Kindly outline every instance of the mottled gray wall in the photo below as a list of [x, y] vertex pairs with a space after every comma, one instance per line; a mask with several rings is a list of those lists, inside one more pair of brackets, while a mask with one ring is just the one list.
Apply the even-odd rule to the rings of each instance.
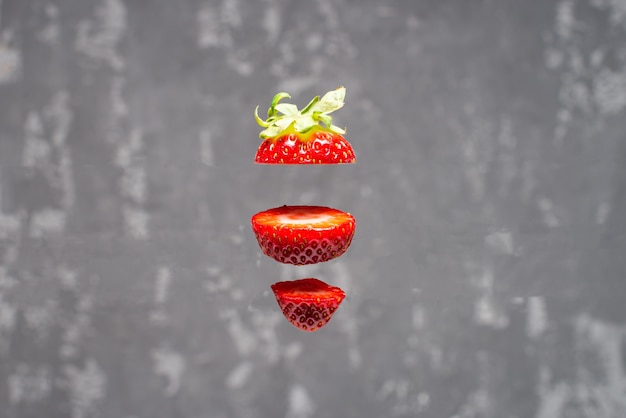
[[[622, 0], [422, 0], [418, 1], [156, 0], [0, 0], [0, 418], [28, 417], [197, 418], [415, 417], [472, 418], [624, 418], [626, 411], [626, 3]], [[252, 164], [259, 138], [252, 112], [257, 104], [265, 109], [274, 93], [286, 89], [298, 104], [340, 85], [348, 87], [347, 105], [335, 116], [357, 152], [357, 165], [336, 167], [271, 167]], [[248, 223], [252, 213], [283, 204], [324, 204], [354, 213], [358, 223], [352, 248], [340, 259], [306, 268], [280, 265], [261, 254]], [[314, 276], [345, 289], [348, 296], [330, 324], [316, 334], [301, 333], [284, 320], [268, 287], [275, 281]]]

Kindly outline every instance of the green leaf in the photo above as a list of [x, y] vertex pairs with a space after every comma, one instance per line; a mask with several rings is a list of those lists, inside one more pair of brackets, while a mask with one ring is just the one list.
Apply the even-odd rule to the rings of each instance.
[[300, 113], [296, 105], [288, 103], [280, 103], [275, 106], [276, 110], [288, 116], [294, 116], [299, 114]]
[[320, 96], [316, 96], [302, 109], [301, 113], [304, 114], [308, 113], [313, 106], [320, 101]]
[[284, 92], [279, 92], [281, 93], [276, 94], [273, 99], [270, 107], [268, 110], [268, 117], [271, 117], [275, 115], [275, 108], [276, 106], [282, 99], [287, 98], [291, 98], [291, 97], [288, 93]]
[[320, 112], [316, 112], [313, 114], [313, 118], [322, 122], [326, 127], [330, 127], [332, 123], [332, 118], [330, 115], [324, 114]]
[[298, 119], [298, 117], [294, 116], [286, 116], [284, 117], [279, 119], [275, 121], [272, 125], [272, 126], [276, 126], [282, 129], [283, 130], [287, 129], [292, 123]]
[[344, 87], [339, 87], [338, 89], [331, 91], [327, 93], [321, 98], [319, 102], [314, 105], [311, 110], [314, 112], [330, 113], [343, 107], [344, 103], [345, 93], [346, 92]]
[[265, 139], [278, 136], [282, 133], [291, 130], [302, 133], [308, 132], [313, 128], [320, 125], [331, 131], [341, 134], [345, 133], [345, 130], [332, 124], [332, 117], [327, 114], [343, 107], [346, 92], [344, 87], [340, 87], [327, 93], [322, 97], [318, 96], [314, 97], [300, 112], [295, 104], [287, 103], [279, 103], [282, 99], [291, 97], [288, 93], [282, 92], [275, 95], [267, 112], [267, 120], [262, 120], [258, 115], [258, 106], [255, 110], [255, 118], [257, 123], [265, 129], [260, 133], [260, 137]]
[[277, 136], [282, 130], [283, 129], [277, 126], [271, 126], [264, 130], [260, 133], [260, 137], [264, 139], [269, 138], [271, 138]]
[[318, 124], [316, 122], [311, 115], [303, 115], [299, 117], [295, 120], [295, 122], [294, 129], [298, 132], [305, 132], [309, 130], [314, 126]]
[[258, 114], [258, 110], [259, 106], [257, 106], [254, 113], [256, 122], [261, 126], [266, 128], [270, 126], [270, 123], [267, 122], [262, 120], [259, 116]]
[[339, 127], [331, 124], [329, 127], [330, 130], [339, 134], [345, 134], [346, 132], [346, 130]]

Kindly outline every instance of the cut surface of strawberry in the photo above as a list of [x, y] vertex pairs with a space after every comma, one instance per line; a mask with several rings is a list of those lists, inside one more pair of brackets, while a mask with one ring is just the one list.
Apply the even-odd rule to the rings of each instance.
[[332, 286], [318, 279], [312, 278], [299, 279], [301, 280], [280, 282], [276, 283], [271, 286], [279, 306], [287, 320], [297, 328], [304, 331], [311, 332], [318, 330], [327, 324], [345, 297], [345, 292], [338, 287]]
[[258, 124], [265, 128], [259, 135], [263, 140], [256, 153], [255, 162], [261, 164], [339, 164], [354, 163], [356, 160], [353, 148], [343, 135], [346, 131], [334, 125], [330, 113], [344, 106], [345, 88], [341, 87], [329, 92], [321, 98], [317, 96], [306, 106], [300, 111], [296, 105], [288, 103], [279, 103], [282, 99], [292, 97], [287, 93], [281, 92], [275, 96], [267, 113], [268, 119], [262, 120], [258, 115], [258, 106], [255, 110], [255, 118]]
[[320, 206], [286, 206], [286, 205], [257, 213], [251, 219], [252, 228], [263, 253], [281, 263], [300, 265], [312, 264], [328, 261], [342, 255], [350, 245], [355, 232], [356, 223], [355, 219], [351, 214], [332, 208]]

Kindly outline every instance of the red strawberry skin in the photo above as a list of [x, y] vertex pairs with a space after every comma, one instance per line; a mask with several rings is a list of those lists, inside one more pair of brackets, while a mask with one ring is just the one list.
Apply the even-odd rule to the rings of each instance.
[[258, 148], [255, 158], [255, 163], [262, 164], [347, 164], [356, 162], [355, 154], [352, 147], [346, 139], [341, 135], [333, 132], [321, 130], [316, 130], [310, 134], [289, 133], [278, 137], [265, 139]]
[[341, 289], [337, 287], [331, 286], [320, 280], [313, 278], [299, 279], [301, 280], [274, 283], [271, 287], [276, 297], [277, 302], [284, 315], [290, 323], [301, 330], [309, 332], [317, 331], [328, 323], [339, 306], [345, 297], [345, 292]]
[[323, 206], [282, 206], [257, 213], [251, 219], [252, 229], [264, 254], [282, 263], [298, 265], [314, 264], [331, 260], [344, 254], [350, 245], [355, 232], [356, 223], [355, 219], [351, 214]]

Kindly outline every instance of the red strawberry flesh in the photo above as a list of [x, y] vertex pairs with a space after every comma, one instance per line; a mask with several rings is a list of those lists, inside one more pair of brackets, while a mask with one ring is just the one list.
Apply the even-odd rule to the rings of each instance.
[[327, 324], [345, 297], [345, 292], [338, 287], [331, 286], [320, 280], [313, 278], [307, 278], [294, 281], [279, 282], [272, 285], [271, 287], [276, 297], [278, 305], [289, 322], [299, 329], [304, 331], [311, 332], [318, 330]]
[[341, 256], [348, 249], [354, 235], [356, 223], [354, 218], [351, 214], [323, 206], [282, 206], [254, 214], [251, 220], [252, 228], [263, 253], [281, 263], [298, 265], [313, 264], [330, 260]]
[[304, 135], [296, 133], [285, 134], [276, 138], [270, 138], [263, 141], [256, 152], [255, 163], [262, 164], [347, 164], [356, 162], [356, 158], [352, 147], [344, 137], [336, 133], [316, 130], [308, 135]]

